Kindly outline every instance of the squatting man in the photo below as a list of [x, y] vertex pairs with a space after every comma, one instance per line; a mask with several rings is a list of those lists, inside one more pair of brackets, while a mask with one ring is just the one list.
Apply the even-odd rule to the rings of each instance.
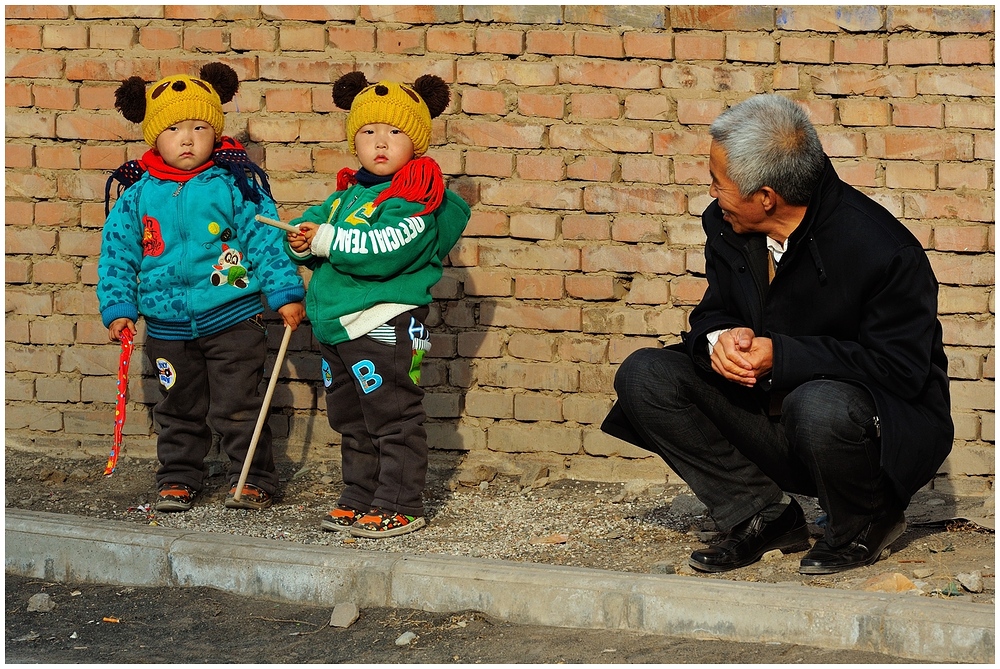
[[[937, 313], [937, 282], [920, 243], [888, 210], [839, 179], [803, 109], [778, 95], [760, 95], [727, 109], [710, 125], [710, 195], [715, 199], [703, 214], [707, 289], [678, 345], [634, 351], [621, 365], [614, 380], [618, 399], [602, 426], [603, 431], [660, 455], [704, 503], [721, 532], [713, 544], [692, 553], [688, 564], [701, 571], [722, 572], [750, 565], [769, 550], [804, 551], [799, 571], [805, 574], [829, 574], [871, 564], [905, 532], [904, 511], [912, 495], [932, 478], [951, 449], [953, 435], [946, 360]], [[823, 536], [811, 546], [802, 508], [788, 493], [817, 497], [826, 517]]]

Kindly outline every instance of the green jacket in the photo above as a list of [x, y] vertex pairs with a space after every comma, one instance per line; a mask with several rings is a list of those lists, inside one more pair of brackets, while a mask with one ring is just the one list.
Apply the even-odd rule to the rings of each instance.
[[367, 188], [358, 184], [332, 194], [323, 204], [309, 208], [291, 224], [309, 222], [320, 225], [310, 253], [299, 255], [285, 245], [292, 261], [313, 270], [306, 296], [306, 309], [316, 339], [330, 346], [360, 337], [399, 314], [432, 302], [430, 290], [442, 277], [442, 262], [459, 239], [470, 217], [470, 208], [458, 195], [447, 190], [440, 206], [432, 212], [415, 216], [425, 205], [396, 197], [389, 198], [376, 207], [373, 202], [390, 184], [384, 183]]

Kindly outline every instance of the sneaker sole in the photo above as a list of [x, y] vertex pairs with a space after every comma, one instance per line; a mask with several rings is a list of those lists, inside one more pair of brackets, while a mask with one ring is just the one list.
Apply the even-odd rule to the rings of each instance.
[[345, 534], [351, 534], [351, 525], [346, 525], [340, 524], [326, 518], [321, 520], [320, 526], [321, 525], [322, 530], [338, 532]]
[[888, 558], [891, 553], [891, 544], [904, 534], [907, 526], [905, 520], [887, 536], [880, 549], [874, 553], [872, 557], [860, 563], [850, 565], [846, 565], [842, 567], [800, 566], [799, 573], [806, 575], [822, 575], [838, 573], [863, 566], [869, 566], [883, 558]]
[[425, 526], [426, 522], [425, 517], [418, 517], [409, 523], [403, 526], [387, 530], [369, 530], [353, 526], [350, 529], [350, 534], [355, 537], [374, 538], [383, 538], [401, 535], [415, 531]]
[[262, 510], [271, 506], [273, 501], [269, 499], [265, 502], [251, 502], [242, 497], [238, 502], [235, 498], [227, 498], [224, 503], [224, 507], [232, 509], [257, 510]]
[[189, 510], [193, 504], [189, 502], [188, 503], [172, 500], [159, 500], [154, 505], [154, 510], [161, 512], [181, 512]]

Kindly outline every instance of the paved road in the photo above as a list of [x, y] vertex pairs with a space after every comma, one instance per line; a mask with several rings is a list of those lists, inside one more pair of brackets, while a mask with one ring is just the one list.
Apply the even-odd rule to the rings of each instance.
[[[67, 585], [8, 575], [5, 579], [5, 660], [10, 663], [424, 663], [808, 663], [888, 663], [913, 661], [867, 652], [828, 650], [785, 644], [755, 644], [682, 639], [625, 632], [581, 630], [512, 625], [475, 613], [437, 614], [411, 610], [364, 609], [356, 623], [345, 629], [329, 627], [331, 609], [252, 600], [205, 588], [136, 588], [117, 586]], [[30, 597], [45, 593], [55, 608], [47, 612], [27, 611]], [[395, 640], [408, 631], [417, 637], [407, 645], [397, 645]]]

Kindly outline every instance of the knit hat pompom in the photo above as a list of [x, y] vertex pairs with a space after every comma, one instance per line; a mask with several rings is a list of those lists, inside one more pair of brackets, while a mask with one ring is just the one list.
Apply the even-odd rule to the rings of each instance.
[[127, 120], [142, 123], [143, 137], [149, 146], [155, 146], [157, 137], [166, 129], [184, 120], [201, 120], [210, 124], [220, 138], [224, 128], [224, 116], [222, 104], [231, 100], [238, 89], [239, 81], [233, 68], [221, 63], [209, 63], [202, 67], [199, 78], [182, 75], [166, 76], [147, 89], [143, 80], [138, 77], [130, 77], [116, 91], [116, 106]]
[[439, 115], [447, 106], [450, 96], [447, 85], [441, 78], [434, 75], [422, 75], [413, 86], [383, 80], [373, 84], [368, 82], [364, 74], [360, 72], [351, 72], [338, 79], [333, 86], [333, 101], [340, 109], [350, 109], [347, 119], [346, 130], [349, 150], [356, 155], [355, 136], [361, 127], [374, 123], [382, 123], [396, 127], [408, 136], [413, 143], [415, 158], [423, 155], [428, 150], [431, 131], [431, 119]]

